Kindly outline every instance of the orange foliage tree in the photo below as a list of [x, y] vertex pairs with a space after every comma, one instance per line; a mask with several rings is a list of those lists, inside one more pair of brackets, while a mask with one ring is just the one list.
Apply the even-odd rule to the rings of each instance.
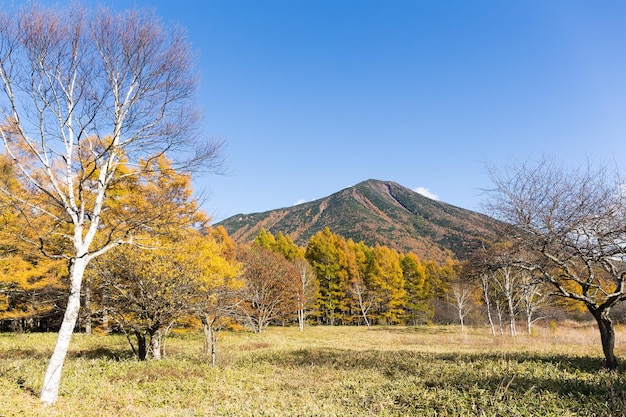
[[300, 277], [298, 272], [292, 263], [287, 260], [281, 255], [257, 245], [245, 247], [240, 247], [237, 258], [242, 265], [243, 270], [242, 277], [245, 283], [245, 289], [242, 294], [239, 306], [241, 319], [256, 333], [260, 333], [273, 321], [291, 318], [296, 312], [298, 307], [296, 294], [296, 290]]

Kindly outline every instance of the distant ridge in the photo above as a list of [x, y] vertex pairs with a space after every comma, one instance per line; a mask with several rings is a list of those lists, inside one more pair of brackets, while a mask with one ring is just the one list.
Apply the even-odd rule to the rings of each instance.
[[240, 242], [253, 241], [262, 227], [273, 234], [280, 232], [291, 237], [299, 245], [306, 246], [311, 236], [327, 227], [334, 233], [356, 242], [361, 241], [371, 246], [378, 244], [388, 246], [402, 252], [414, 251], [420, 258], [442, 261], [449, 257], [464, 259], [483, 241], [493, 238], [497, 222], [488, 216], [431, 199], [393, 182], [370, 179], [321, 199], [286, 208], [277, 209], [259, 213], [235, 215], [217, 224], [223, 226], [234, 240]]

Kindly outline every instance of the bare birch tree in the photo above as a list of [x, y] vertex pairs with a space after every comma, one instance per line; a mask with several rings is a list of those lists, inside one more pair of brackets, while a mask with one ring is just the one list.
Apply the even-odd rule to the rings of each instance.
[[583, 170], [565, 169], [552, 159], [544, 157], [536, 163], [514, 164], [490, 171], [494, 186], [487, 207], [496, 216], [511, 226], [505, 228], [504, 239], [514, 243], [511, 256], [516, 265], [541, 276], [553, 289], [556, 295], [583, 303], [598, 324], [607, 369], [614, 370], [618, 368], [618, 362], [614, 353], [615, 331], [610, 315], [611, 308], [626, 299], [626, 199], [623, 182], [618, 172], [599, 167], [588, 166]]
[[292, 261], [299, 274], [299, 280], [296, 287], [297, 300], [298, 316], [299, 330], [304, 332], [304, 326], [307, 314], [307, 310], [314, 299], [317, 289], [315, 272], [309, 262], [304, 257], [297, 257]]
[[491, 275], [493, 285], [497, 289], [498, 293], [505, 302], [508, 314], [510, 336], [517, 336], [516, 321], [516, 315], [518, 304], [519, 304], [518, 289], [522, 287], [518, 283], [521, 271], [516, 270], [514, 267], [508, 264], [501, 264]]
[[491, 288], [490, 277], [488, 272], [483, 272], [479, 274], [482, 293], [483, 299], [485, 303], [486, 312], [492, 335], [495, 336], [496, 334], [491, 308], [492, 299], [491, 292]]
[[[114, 182], [125, 175], [119, 172], [120, 163], [134, 168], [129, 175], [140, 174], [152, 159], [167, 152], [170, 157], [191, 167], [192, 163], [203, 164], [210, 169], [219, 168], [219, 144], [204, 144], [198, 134], [199, 118], [193, 102], [197, 79], [192, 71], [194, 59], [182, 30], [164, 27], [152, 13], [136, 10], [116, 14], [105, 8], [90, 11], [75, 5], [65, 8], [46, 8], [35, 4], [16, 11], [6, 9], [0, 12], [0, 110], [4, 118], [0, 130], [4, 151], [26, 181], [30, 194], [13, 196], [7, 188], [0, 191], [10, 197], [14, 209], [21, 214], [26, 225], [20, 237], [36, 245], [43, 254], [68, 260], [70, 285], [65, 313], [56, 344], [47, 369], [40, 398], [44, 404], [51, 405], [57, 401], [62, 368], [79, 311], [81, 289], [85, 268], [91, 260], [118, 245], [132, 242], [134, 234], [164, 212], [146, 216], [130, 215], [124, 218], [107, 217], [107, 204], [116, 197], [108, 192]], [[44, 231], [31, 227], [34, 217], [48, 216], [53, 226]], [[51, 245], [51, 239], [63, 240], [64, 245]]]
[[472, 301], [474, 289], [467, 283], [457, 279], [451, 283], [448, 290], [449, 304], [453, 306], [457, 312], [462, 333], [465, 332], [465, 318], [470, 312], [472, 308]]
[[532, 327], [533, 323], [544, 318], [540, 315], [537, 315], [540, 310], [547, 302], [547, 294], [544, 287], [545, 284], [531, 274], [530, 271], [522, 270], [520, 278], [522, 283], [519, 299], [525, 316], [527, 333], [531, 334]]
[[349, 292], [356, 298], [356, 302], [359, 308], [364, 321], [368, 329], [371, 327], [370, 321], [368, 318], [368, 314], [372, 307], [374, 303], [375, 299], [375, 295], [368, 289], [363, 280], [364, 279], [359, 278], [352, 283], [349, 288]]

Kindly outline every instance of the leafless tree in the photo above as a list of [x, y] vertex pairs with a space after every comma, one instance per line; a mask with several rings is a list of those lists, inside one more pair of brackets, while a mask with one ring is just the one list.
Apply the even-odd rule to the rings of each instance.
[[607, 369], [614, 370], [618, 368], [618, 362], [614, 354], [615, 330], [609, 314], [612, 307], [626, 299], [626, 200], [623, 183], [618, 172], [589, 164], [584, 169], [566, 169], [550, 158], [544, 157], [535, 163], [518, 163], [491, 170], [491, 178], [495, 186], [486, 205], [491, 213], [508, 224], [504, 231], [504, 238], [514, 243], [511, 256], [516, 265], [541, 276], [554, 290], [555, 295], [582, 302], [597, 322], [599, 330]]
[[298, 314], [299, 331], [304, 331], [304, 325], [307, 314], [307, 309], [314, 298], [316, 292], [317, 292], [315, 272], [309, 262], [305, 258], [300, 257], [293, 259], [293, 263], [299, 275], [299, 280], [296, 287]]
[[491, 275], [493, 285], [497, 288], [498, 294], [502, 297], [507, 309], [509, 320], [509, 330], [511, 336], [517, 336], [516, 321], [516, 313], [519, 300], [517, 296], [517, 291], [519, 287], [519, 283], [518, 283], [520, 275], [519, 271], [511, 265], [507, 264], [503, 264], [497, 269]]
[[485, 271], [479, 274], [480, 281], [483, 299], [485, 303], [486, 312], [492, 335], [496, 336], [496, 333], [492, 314], [491, 307], [492, 302], [491, 287], [490, 277], [488, 272]]
[[547, 301], [547, 295], [544, 286], [546, 285], [535, 277], [530, 271], [522, 270], [520, 277], [521, 285], [519, 297], [519, 302], [523, 310], [526, 320], [526, 325], [527, 333], [531, 334], [532, 327], [533, 323], [545, 317], [537, 314]]
[[[151, 219], [133, 217], [108, 219], [107, 204], [114, 197], [107, 192], [118, 178], [127, 174], [119, 172], [120, 163], [134, 168], [133, 175], [145, 169], [154, 158], [165, 153], [183, 163], [174, 168], [203, 166], [210, 170], [219, 168], [219, 144], [204, 143], [199, 135], [199, 116], [193, 101], [197, 83], [193, 69], [194, 58], [182, 29], [167, 28], [151, 13], [138, 10], [116, 14], [105, 8], [91, 11], [74, 4], [68, 8], [46, 8], [35, 3], [17, 11], [5, 9], [0, 13], [0, 109], [4, 118], [0, 128], [0, 134], [5, 152], [27, 182], [29, 194], [13, 195], [6, 188], [0, 190], [12, 198], [13, 207], [32, 225], [32, 216], [48, 216], [53, 227], [47, 230], [26, 227], [21, 238], [30, 241], [48, 256], [67, 258], [69, 267], [70, 287], [67, 306], [56, 344], [44, 378], [41, 401], [49, 405], [57, 401], [62, 368], [80, 307], [81, 286], [86, 266], [92, 259], [118, 245], [131, 242], [134, 233]], [[61, 239], [65, 245], [51, 245], [51, 238]]]
[[462, 332], [465, 332], [465, 318], [470, 312], [473, 306], [472, 304], [472, 300], [474, 289], [470, 283], [457, 279], [449, 284], [448, 293], [449, 304], [453, 306], [457, 312]]
[[356, 302], [359, 308], [364, 321], [369, 330], [371, 326], [370, 322], [368, 318], [368, 314], [372, 307], [375, 301], [375, 295], [370, 291], [368, 289], [362, 279], [358, 279], [349, 286], [349, 292], [356, 298]]

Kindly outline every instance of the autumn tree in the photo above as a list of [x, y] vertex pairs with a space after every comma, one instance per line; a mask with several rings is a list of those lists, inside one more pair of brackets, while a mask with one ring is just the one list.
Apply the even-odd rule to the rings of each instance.
[[378, 321], [385, 324], [397, 324], [403, 321], [403, 313], [405, 294], [403, 273], [398, 252], [385, 246], [378, 245], [371, 249], [372, 254], [370, 266], [367, 277], [367, 285], [370, 291], [375, 294], [375, 316]]
[[297, 311], [298, 315], [298, 322], [300, 331], [304, 331], [304, 325], [307, 315], [315, 296], [317, 290], [317, 286], [315, 272], [308, 261], [305, 258], [305, 249], [299, 247], [288, 235], [278, 232], [276, 236], [262, 228], [255, 239], [255, 243], [260, 246], [282, 255], [288, 260], [292, 262], [299, 274], [299, 280], [294, 288], [298, 307]]
[[433, 296], [433, 289], [431, 284], [428, 279], [425, 267], [415, 253], [409, 253], [402, 256], [400, 262], [404, 279], [405, 299], [404, 305], [405, 315], [408, 321], [415, 325], [420, 324], [427, 323], [433, 318], [433, 310], [430, 302]]
[[509, 254], [517, 266], [539, 275], [552, 287], [556, 295], [583, 303], [597, 322], [607, 368], [614, 371], [619, 366], [614, 352], [615, 330], [610, 315], [610, 310], [626, 298], [626, 199], [624, 194], [623, 181], [618, 174], [603, 167], [588, 166], [582, 169], [566, 169], [550, 158], [544, 157], [535, 163], [512, 164], [490, 172], [494, 186], [487, 204], [489, 210], [508, 225], [503, 231], [503, 238], [514, 243]]
[[349, 278], [350, 280], [348, 288], [349, 293], [353, 299], [351, 304], [355, 305], [358, 312], [369, 329], [372, 321], [368, 318], [376, 300], [376, 294], [368, 287], [367, 280], [372, 261], [372, 251], [363, 242], [355, 243], [351, 240], [347, 240], [347, 253], [349, 269]]
[[95, 281], [100, 289], [100, 294], [106, 294], [107, 304], [106, 313], [129, 336], [136, 338], [137, 346], [130, 339], [133, 350], [142, 361], [149, 356], [155, 359], [162, 359], [165, 336], [175, 323], [185, 316], [195, 315], [197, 311], [203, 310], [216, 289], [224, 285], [226, 281], [234, 278], [238, 268], [223, 257], [220, 244], [210, 236], [188, 228], [174, 235], [155, 237], [146, 243], [152, 246], [142, 248], [132, 245], [121, 246], [98, 258], [92, 265], [96, 276]]
[[[141, 172], [152, 158], [167, 152], [189, 167], [202, 161], [207, 169], [215, 162], [219, 146], [202, 144], [198, 135], [199, 119], [193, 103], [196, 81], [192, 68], [194, 59], [182, 30], [165, 27], [152, 13], [135, 10], [115, 14], [104, 7], [92, 12], [74, 4], [68, 8], [46, 8], [35, 3], [17, 11], [6, 8], [0, 13], [0, 107], [4, 116], [0, 133], [5, 152], [29, 183], [28, 195], [15, 195], [5, 188], [0, 191], [13, 199], [12, 203], [24, 217], [48, 217], [53, 225], [52, 229], [30, 230], [39, 238], [31, 241], [49, 256], [65, 258], [69, 266], [69, 296], [57, 342], [44, 377], [41, 401], [48, 405], [56, 402], [63, 363], [78, 316], [84, 271], [91, 260], [114, 247], [129, 242], [148, 220], [132, 218], [114, 225], [105, 224], [104, 209], [109, 198], [108, 192], [122, 161], [134, 168], [133, 173]], [[64, 246], [50, 245], [50, 238], [65, 240]], [[55, 233], [61, 227], [64, 234]]]
[[[100, 257], [92, 264], [97, 270], [97, 281], [100, 287], [106, 290], [106, 294], [108, 306], [106, 312], [107, 316], [113, 319], [129, 338], [133, 351], [141, 361], [149, 356], [155, 359], [161, 359], [163, 341], [169, 328], [181, 317], [189, 312], [191, 299], [196, 291], [196, 285], [192, 278], [183, 272], [189, 266], [190, 260], [185, 258], [185, 254], [178, 251], [181, 247], [180, 242], [167, 242], [154, 240], [150, 249], [140, 248], [134, 245], [126, 245], [115, 249]], [[136, 345], [131, 342], [130, 335], [136, 339]]]
[[[59, 314], [59, 304], [67, 285], [64, 261], [46, 258], [35, 248], [18, 238], [23, 229], [29, 227], [11, 204], [11, 199], [0, 192], [0, 322], [10, 323], [10, 327], [21, 330], [32, 328], [34, 321], [38, 322], [36, 327], [43, 323], [47, 327], [51, 320]], [[23, 186], [22, 180], [6, 155], [0, 155], [0, 185], [15, 195], [22, 195], [28, 192]]]
[[0, 257], [0, 321], [12, 323], [12, 328], [23, 331], [30, 328], [42, 328], [40, 323], [44, 322], [47, 328], [51, 319], [58, 316], [59, 312], [57, 302], [62, 299], [66, 285], [64, 275], [65, 263], [55, 260], [51, 260], [42, 256], [27, 252], [19, 252], [14, 248], [2, 248], [7, 251]]
[[273, 234], [265, 230], [265, 228], [261, 228], [254, 241], [254, 243], [261, 247], [269, 250], [273, 250], [276, 246], [276, 240]]
[[448, 258], [443, 264], [441, 264], [433, 260], [426, 260], [422, 261], [422, 265], [426, 274], [426, 278], [430, 285], [434, 297], [439, 298], [445, 297], [450, 282], [455, 278], [459, 262]]
[[[123, 180], [114, 183], [110, 191], [114, 197], [106, 212], [109, 225], [119, 218], [134, 216], [144, 218], [154, 216], [150, 229], [145, 230], [144, 234], [135, 236], [133, 245], [125, 245], [101, 256], [86, 276], [98, 294], [101, 316], [114, 318], [120, 328], [126, 332], [130, 331], [137, 340], [137, 348], [131, 343], [133, 349], [142, 361], [149, 355], [158, 360], [161, 356], [165, 336], [173, 324], [182, 317], [199, 315], [203, 319], [207, 319], [210, 310], [215, 308], [217, 292], [236, 284], [234, 278], [238, 271], [234, 259], [234, 245], [223, 228], [214, 229], [205, 227], [208, 219], [198, 208], [198, 201], [193, 197], [190, 175], [176, 172], [167, 158], [161, 156], [148, 163], [152, 168], [134, 176], [123, 176]], [[129, 209], [127, 201], [134, 201], [134, 206]], [[122, 166], [119, 171], [126, 172], [126, 167]]]
[[300, 276], [292, 263], [287, 260], [281, 255], [257, 245], [247, 247], [243, 247], [239, 250], [237, 259], [242, 265], [243, 270], [242, 277], [246, 285], [239, 306], [242, 319], [255, 333], [261, 333], [273, 320], [285, 319], [296, 312], [297, 308], [296, 290]]
[[[245, 281], [240, 277], [241, 265], [236, 261], [237, 255], [237, 249], [235, 244], [229, 236], [223, 226], [218, 226], [204, 231], [206, 237], [218, 245], [220, 259], [213, 256], [206, 259], [199, 259], [200, 262], [214, 263], [216, 261], [220, 262], [210, 275], [206, 275], [202, 281], [195, 298], [194, 307], [201, 321], [205, 338], [204, 353], [211, 356], [211, 364], [216, 365], [217, 343], [217, 333], [223, 328], [232, 324], [238, 315], [239, 309], [245, 289]], [[223, 263], [222, 259], [228, 262]]]
[[282, 233], [283, 232], [278, 232], [275, 238], [275, 242], [276, 240], [274, 251], [282, 254], [288, 260], [292, 261], [298, 258], [303, 258], [305, 254], [305, 249], [300, 247], [293, 241], [291, 237]]
[[349, 307], [347, 294], [350, 277], [349, 273], [345, 239], [332, 233], [328, 227], [310, 238], [306, 253], [306, 258], [311, 264], [315, 272], [318, 282], [318, 292], [316, 297], [317, 311], [319, 321], [324, 324], [334, 325], [338, 322], [345, 320], [349, 312]]
[[[190, 229], [201, 229], [209, 221], [205, 214], [199, 210], [199, 204], [193, 193], [190, 174], [175, 171], [171, 162], [164, 154], [146, 162], [143, 171], [132, 174], [132, 169], [125, 164], [120, 164], [117, 172], [118, 176], [112, 183], [108, 191], [109, 199], [103, 210], [103, 224], [109, 225], [110, 229], [115, 229], [115, 225], [135, 219], [142, 225], [134, 234], [132, 245], [139, 247], [153, 248], [154, 239], [178, 239], [181, 232]], [[92, 306], [92, 292], [97, 284], [102, 287], [102, 283], [92, 282], [92, 274], [86, 273], [83, 287], [84, 299], [83, 310], [87, 329], [90, 325], [93, 310], [99, 308], [99, 314], [106, 312], [112, 301], [100, 295], [100, 302], [105, 304], [98, 307]], [[103, 228], [101, 234], [111, 231]], [[111, 308], [117, 308], [114, 304]]]
[[255, 243], [262, 247], [283, 255], [288, 260], [292, 261], [295, 259], [304, 257], [305, 251], [304, 249], [299, 247], [289, 236], [279, 232], [275, 236], [271, 233], [262, 228], [255, 239]]

